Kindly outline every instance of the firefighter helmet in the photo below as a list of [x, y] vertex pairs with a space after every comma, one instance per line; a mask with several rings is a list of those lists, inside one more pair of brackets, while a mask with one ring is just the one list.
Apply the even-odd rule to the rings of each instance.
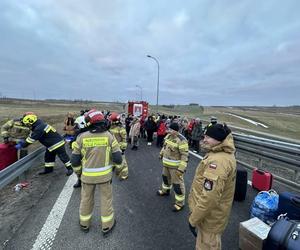
[[85, 116], [85, 120], [88, 125], [88, 123], [90, 124], [94, 124], [99, 123], [105, 120], [104, 116], [101, 111], [95, 110], [97, 109], [93, 109], [89, 111]]
[[23, 115], [22, 122], [23, 124], [27, 126], [34, 124], [37, 120], [37, 116], [32, 112], [27, 112]]
[[111, 122], [115, 122], [120, 120], [121, 117], [119, 116], [121, 115], [116, 112], [112, 112], [109, 117], [109, 119]]

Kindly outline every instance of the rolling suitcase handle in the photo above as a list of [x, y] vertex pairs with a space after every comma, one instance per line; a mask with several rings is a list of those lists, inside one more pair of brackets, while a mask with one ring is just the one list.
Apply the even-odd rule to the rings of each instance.
[[258, 169], [256, 169], [256, 172], [261, 175], [264, 175], [265, 173], [265, 171]]

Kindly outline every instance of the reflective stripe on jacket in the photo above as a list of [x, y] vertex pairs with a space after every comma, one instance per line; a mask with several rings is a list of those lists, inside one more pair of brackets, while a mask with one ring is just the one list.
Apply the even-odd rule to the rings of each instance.
[[125, 150], [127, 147], [127, 138], [126, 140], [127, 134], [125, 128], [120, 124], [121, 125], [112, 124], [110, 129], [109, 131], [114, 135], [120, 146], [121, 150]]
[[30, 129], [22, 124], [19, 120], [10, 120], [1, 126], [1, 136], [4, 137], [9, 137], [12, 139], [24, 139], [29, 135], [30, 131]]
[[163, 166], [167, 167], [176, 168], [181, 171], [184, 172], [187, 166], [188, 156], [188, 145], [187, 141], [184, 136], [178, 133], [178, 134], [174, 136], [170, 134], [168, 134], [165, 138], [163, 147], [160, 153], [161, 156], [163, 160]]
[[50, 125], [43, 122], [42, 120], [38, 119], [33, 125], [31, 129], [32, 131], [30, 135], [26, 138], [26, 146], [33, 143], [38, 140], [38, 141], [46, 147], [50, 152], [64, 145], [65, 143], [61, 135], [57, 133], [55, 128], [54, 128]]
[[79, 135], [73, 145], [72, 144], [73, 150], [72, 154], [79, 155], [81, 156], [82, 173], [81, 178], [82, 182], [90, 184], [104, 183], [110, 181], [112, 178], [112, 154], [121, 150], [115, 136], [108, 131], [96, 133], [91, 133], [90, 130]]

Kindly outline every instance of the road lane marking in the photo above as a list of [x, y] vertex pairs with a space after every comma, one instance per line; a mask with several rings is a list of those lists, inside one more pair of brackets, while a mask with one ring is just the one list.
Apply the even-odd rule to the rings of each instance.
[[[189, 153], [198, 158], [202, 160], [203, 158], [203, 157], [191, 151], [189, 151]], [[248, 185], [252, 186], [252, 181], [248, 180], [247, 183]]]
[[51, 249], [57, 232], [59, 228], [65, 212], [74, 189], [73, 186], [77, 179], [77, 175], [73, 174], [68, 179], [62, 190], [53, 207], [36, 240], [31, 250], [49, 250]]

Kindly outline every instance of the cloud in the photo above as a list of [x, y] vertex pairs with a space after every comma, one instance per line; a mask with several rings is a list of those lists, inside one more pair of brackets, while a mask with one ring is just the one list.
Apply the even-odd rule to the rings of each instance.
[[0, 2], [0, 31], [2, 35], [0, 42], [0, 78], [1, 92], [5, 95], [32, 98], [32, 89], [36, 88], [35, 95], [40, 98], [71, 98], [117, 100], [137, 99], [139, 91], [134, 85], [142, 85], [144, 98], [152, 103], [156, 103], [157, 66], [155, 61], [145, 56], [149, 54], [156, 57], [160, 64], [160, 104], [198, 102], [205, 105], [271, 105], [275, 104], [286, 105], [299, 104], [300, 84], [300, 33], [299, 2], [295, 0], [282, 2], [250, 0], [214, 1], [209, 0], [193, 1], [161, 1], [155, 0], [151, 2], [134, 0], [120, 1], [89, 0], [84, 2], [78, 0], [44, 1], [33, 0], [29, 1], [5, 0]]

